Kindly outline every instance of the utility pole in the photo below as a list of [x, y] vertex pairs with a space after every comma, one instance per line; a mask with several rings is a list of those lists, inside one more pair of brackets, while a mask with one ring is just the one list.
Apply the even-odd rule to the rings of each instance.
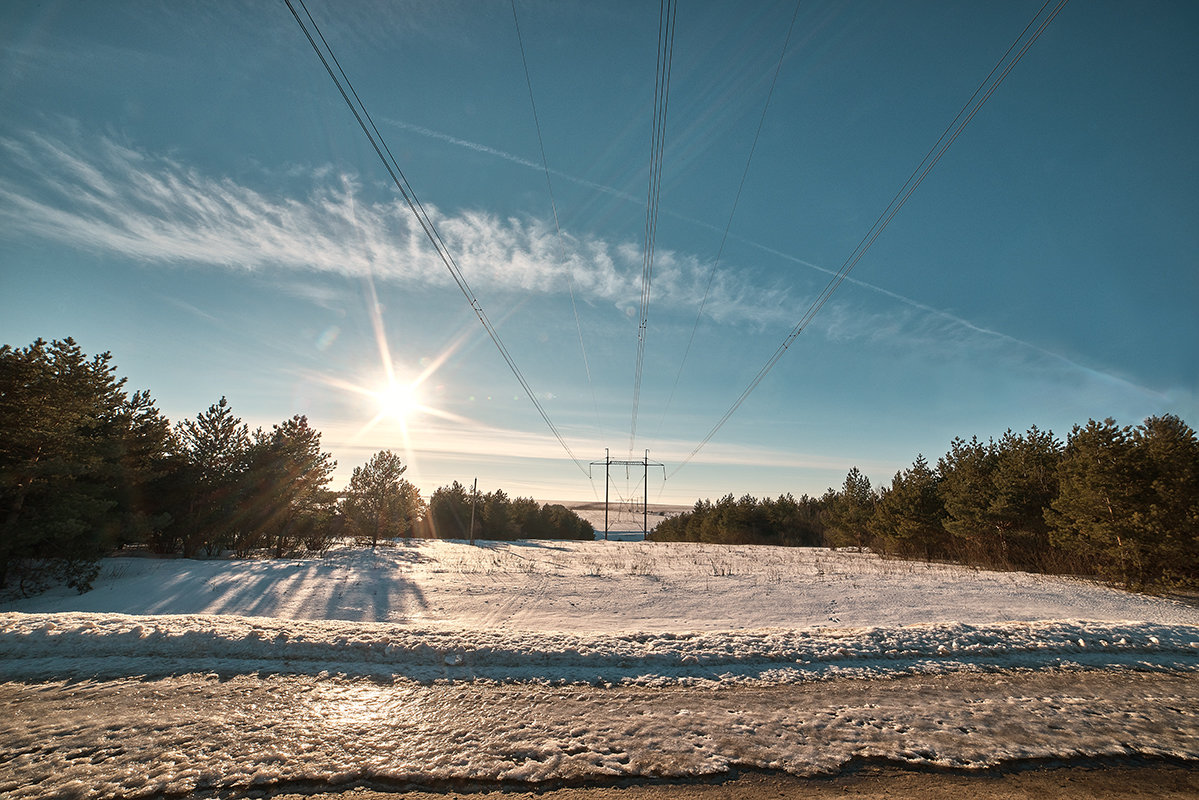
[[605, 519], [604, 540], [608, 541], [609, 525], [609, 518], [608, 514], [610, 482], [609, 477], [610, 462], [609, 449], [605, 447]]
[[648, 536], [648, 451], [646, 448], [644, 460], [644, 486], [643, 515], [643, 528], [644, 536]]
[[474, 533], [475, 513], [477, 502], [477, 477], [475, 477], [472, 489], [472, 509], [469, 534], [469, 542], [473, 547], [474, 543]]

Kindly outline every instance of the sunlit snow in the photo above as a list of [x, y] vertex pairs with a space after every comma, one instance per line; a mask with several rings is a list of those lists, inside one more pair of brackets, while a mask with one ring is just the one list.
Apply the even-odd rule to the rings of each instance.
[[1199, 608], [1072, 579], [996, 572], [823, 550], [616, 542], [419, 542], [334, 551], [324, 558], [260, 560], [107, 559], [94, 591], [80, 596], [64, 589], [0, 606], [0, 792], [16, 797], [112, 797], [315, 781], [565, 780], [714, 773], [737, 765], [822, 774], [863, 759], [970, 768], [1030, 759], [1157, 757], [1199, 760]]

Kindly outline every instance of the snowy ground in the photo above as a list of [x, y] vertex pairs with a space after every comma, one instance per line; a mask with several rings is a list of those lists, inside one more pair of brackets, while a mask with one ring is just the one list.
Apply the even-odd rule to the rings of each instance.
[[974, 624], [1066, 619], [1199, 625], [1199, 609], [1159, 598], [1135, 595], [1086, 582], [1019, 573], [988, 572], [944, 565], [883, 559], [873, 555], [802, 548], [738, 547], [681, 543], [613, 542], [484, 542], [474, 546], [459, 542], [416, 540], [396, 546], [332, 551], [326, 558], [239, 561], [132, 558], [107, 559], [94, 590], [82, 596], [67, 588], [0, 606], [0, 612], [98, 612], [142, 615], [217, 614], [303, 620], [340, 620], [459, 630], [554, 631], [582, 633], [720, 631], [763, 629], [894, 627], [941, 622]]
[[320, 559], [250, 561], [112, 558], [88, 595], [58, 591], [0, 607], [0, 792], [17, 796], [125, 796], [302, 781], [477, 779], [530, 780], [705, 774], [741, 765], [815, 774], [866, 758], [969, 768], [1022, 759], [1153, 756], [1199, 762], [1199, 608], [1073, 580], [887, 560], [872, 555], [811, 550], [619, 542], [454, 543], [418, 541], [370, 550], [342, 549]]
[[902, 762], [946, 768], [977, 768], [1014, 762], [1136, 758], [1194, 759], [1199, 751], [1194, 678], [1176, 673], [1068, 673], [1045, 671], [1016, 676], [970, 674], [735, 688], [546, 686], [539, 684], [434, 684], [288, 676], [180, 676], [150, 680], [124, 679], [61, 684], [8, 684], [0, 694], [0, 739], [5, 745], [0, 790], [7, 797], [125, 796], [298, 783], [399, 783], [476, 778], [519, 781], [598, 780], [635, 776], [696, 776], [740, 768], [782, 769], [800, 775], [828, 774], [856, 762]]

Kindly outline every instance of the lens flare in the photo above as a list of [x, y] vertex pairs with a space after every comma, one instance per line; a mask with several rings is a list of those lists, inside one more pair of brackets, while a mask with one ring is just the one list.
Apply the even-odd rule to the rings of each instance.
[[401, 421], [406, 420], [421, 408], [420, 398], [415, 385], [401, 382], [394, 382], [376, 394], [380, 415]]

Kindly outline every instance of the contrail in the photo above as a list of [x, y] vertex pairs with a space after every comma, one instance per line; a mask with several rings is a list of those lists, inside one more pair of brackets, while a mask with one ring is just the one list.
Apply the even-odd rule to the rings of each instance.
[[[1069, 367], [1119, 383], [1156, 396], [1161, 393], [1125, 379], [1078, 363], [1060, 354], [1004, 333], [979, 326], [968, 320], [871, 283], [847, 276], [844, 281], [879, 294], [921, 311], [949, 321], [979, 335], [996, 338], [1053, 359]], [[546, 169], [543, 164], [479, 143], [463, 139], [420, 126], [388, 118], [387, 124], [419, 135], [492, 156], [541, 172]], [[645, 200], [613, 188], [550, 168], [551, 173], [569, 182], [595, 190], [640, 206]], [[836, 271], [780, 251], [755, 241], [729, 233], [731, 238], [761, 251], [828, 275], [836, 275]], [[664, 209], [664, 213], [674, 218], [718, 233], [724, 230], [718, 226]]]
[[[385, 123], [394, 127], [477, 152], [487, 154], [541, 172], [546, 171], [543, 164], [479, 143], [466, 140], [416, 125], [392, 119], [384, 119]], [[549, 172], [553, 175], [573, 183], [637, 204], [644, 202], [625, 192], [550, 168]], [[692, 222], [699, 222], [680, 218]]]

